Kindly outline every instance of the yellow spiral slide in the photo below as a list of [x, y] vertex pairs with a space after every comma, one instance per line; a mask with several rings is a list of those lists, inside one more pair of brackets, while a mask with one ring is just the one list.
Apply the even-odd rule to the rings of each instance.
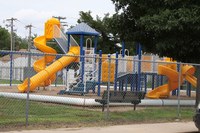
[[[146, 97], [154, 99], [162, 98], [166, 98], [169, 97], [171, 91], [176, 90], [178, 88], [179, 82], [179, 75], [177, 71], [176, 70], [176, 65], [174, 64], [168, 65], [159, 65], [158, 68], [158, 74], [167, 76], [168, 79], [168, 83], [158, 87], [151, 91], [147, 93]], [[195, 71], [195, 68], [193, 66], [187, 65], [183, 65], [185, 66], [181, 66], [181, 84], [183, 83], [183, 79], [188, 80], [186, 81], [190, 82], [195, 88], [197, 84], [197, 79], [193, 75]]]
[[[59, 71], [73, 62], [77, 61], [78, 57], [77, 57], [73, 55], [78, 55], [80, 54], [80, 50], [79, 46], [71, 46], [67, 55], [62, 57], [54, 62], [53, 61], [55, 59], [55, 55], [46, 55], [35, 62], [33, 66], [35, 71], [37, 72], [37, 74], [30, 78], [30, 91], [34, 91], [37, 87], [42, 86], [47, 86], [51, 84], [55, 79], [56, 78], [55, 74]], [[46, 45], [46, 41], [53, 39], [53, 31], [54, 25], [58, 25], [56, 26], [60, 27], [60, 23], [57, 19], [53, 18], [50, 18], [45, 24], [45, 34], [44, 36], [40, 36], [34, 39], [34, 45], [41, 51], [45, 53], [57, 54], [56, 53], [56, 51], [52, 48]], [[28, 79], [25, 79], [23, 83], [19, 85], [18, 84], [18, 88], [19, 92], [26, 92], [28, 88]], [[49, 63], [53, 62], [52, 64]], [[49, 66], [46, 65], [50, 64]]]

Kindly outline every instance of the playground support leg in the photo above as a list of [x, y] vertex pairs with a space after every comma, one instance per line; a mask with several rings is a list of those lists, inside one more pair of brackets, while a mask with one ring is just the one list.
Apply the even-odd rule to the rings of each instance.
[[85, 51], [83, 49], [82, 54], [82, 58], [81, 56], [82, 59], [81, 64], [82, 62], [81, 69], [81, 78], [83, 84], [84, 81], [84, 77], [85, 63], [85, 56], [84, 58], [85, 54]]
[[156, 86], [157, 88], [160, 84], [160, 75], [156, 75]]
[[187, 93], [186, 91], [187, 95], [187, 96], [191, 97], [191, 85], [188, 81], [187, 83], [187, 91], [186, 89]]
[[152, 90], [153, 90], [155, 86], [154, 87], [155, 76], [156, 75], [152, 74]]
[[147, 74], [144, 73], [144, 84], [145, 92], [147, 92]]

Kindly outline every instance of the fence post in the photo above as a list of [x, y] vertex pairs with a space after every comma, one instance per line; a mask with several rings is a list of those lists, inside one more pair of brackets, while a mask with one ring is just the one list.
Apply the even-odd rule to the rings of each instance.
[[176, 64], [179, 66], [177, 66], [178, 68], [178, 88], [177, 93], [178, 97], [178, 101], [177, 114], [177, 118], [180, 118], [180, 95], [181, 81], [182, 83], [181, 78], [181, 70], [182, 72], [181, 67], [181, 63]]
[[12, 75], [13, 71], [13, 54], [11, 50], [10, 55], [10, 86], [12, 86], [12, 77], [13, 73]]
[[115, 92], [117, 89], [117, 82], [118, 68], [118, 52], [116, 52], [115, 66], [115, 75], [114, 88]]
[[26, 105], [26, 128], [29, 124], [28, 120], [29, 116], [29, 99], [30, 85], [30, 73], [31, 65], [30, 67], [31, 63], [31, 54], [29, 51], [28, 56], [28, 75], [27, 73], [28, 79], [28, 85], [27, 92]]
[[99, 58], [98, 71], [98, 88], [97, 95], [100, 96], [101, 91], [100, 87], [101, 81], [101, 76], [102, 72], [101, 74], [102, 60], [102, 52], [100, 49], [99, 54]]
[[30, 87], [30, 83], [31, 69], [31, 53], [30, 49], [32, 44], [31, 41], [31, 30], [29, 30], [29, 34], [28, 43], [29, 41], [28, 46], [28, 75], [27, 73], [28, 77], [28, 86], [27, 91], [26, 106], [26, 128], [29, 124], [29, 120], [28, 122], [29, 114], [29, 97]]
[[110, 92], [110, 85], [111, 71], [111, 57], [109, 53], [108, 55], [108, 81], [107, 88], [108, 86], [107, 91], [107, 106], [106, 119], [109, 119], [109, 100], [110, 94], [109, 96]]

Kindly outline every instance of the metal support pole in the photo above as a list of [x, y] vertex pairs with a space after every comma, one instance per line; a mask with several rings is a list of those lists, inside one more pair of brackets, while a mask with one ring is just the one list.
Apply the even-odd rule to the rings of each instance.
[[148, 74], [144, 73], [144, 84], [145, 92], [147, 92], [147, 75]]
[[191, 97], [191, 85], [188, 81], [187, 83], [187, 91], [186, 89], [187, 93], [187, 96]]
[[[86, 79], [87, 78], [83, 78], [86, 76], [85, 73], [85, 51], [83, 49], [82, 58], [83, 59], [82, 66], [82, 73], [81, 77], [82, 75], [81, 79], [82, 77], [82, 82], [84, 83]], [[85, 90], [84, 91], [85, 93]]]
[[101, 82], [101, 77], [102, 71], [101, 67], [102, 69], [102, 52], [100, 49], [99, 54], [99, 58], [98, 71], [98, 88], [97, 95], [100, 96], [101, 90], [100, 86]]
[[68, 45], [67, 49], [68, 47], [67, 51], [69, 51], [70, 43], [71, 39], [70, 41], [70, 34], [68, 34], [68, 40], [67, 45]]
[[139, 43], [137, 43], [137, 47], [138, 61], [139, 59], [138, 65], [138, 69], [137, 82], [138, 80], [137, 87], [137, 91], [140, 91], [141, 87], [141, 63], [142, 55], [141, 48], [141, 44]]
[[115, 75], [114, 88], [115, 92], [117, 89], [117, 82], [118, 68], [118, 52], [116, 52], [115, 66]]
[[197, 76], [197, 81], [196, 94], [195, 107], [198, 114], [199, 112], [199, 108], [198, 108], [200, 100], [200, 81], [199, 83], [200, 75], [200, 67], [198, 64], [196, 67], [197, 72], [196, 70]]
[[177, 89], [178, 93], [177, 91], [178, 95], [178, 104], [177, 113], [177, 117], [180, 118], [180, 95], [181, 81], [181, 63], [176, 64], [179, 66], [177, 66], [178, 68], [178, 73], [179, 71], [178, 76], [178, 91]]
[[10, 86], [12, 86], [12, 82], [13, 68], [13, 54], [11, 50], [10, 55], [10, 61], [11, 59], [10, 64]]
[[107, 97], [108, 95], [107, 102], [107, 108], [106, 119], [109, 119], [109, 104], [110, 90], [110, 85], [111, 71], [111, 57], [109, 53], [108, 56], [108, 83], [107, 88], [108, 86], [107, 91]]
[[124, 58], [125, 54], [125, 44], [123, 40], [122, 42], [122, 58]]
[[28, 75], [28, 88], [27, 92], [26, 105], [26, 126], [30, 125], [29, 124], [28, 117], [29, 119], [29, 99], [30, 85], [30, 79], [31, 65], [31, 50], [30, 52], [31, 44], [31, 31], [32, 25], [27, 25], [29, 26], [25, 26], [29, 29], [29, 36], [28, 43], [29, 41], [28, 46], [28, 53], [29, 51], [28, 56], [28, 72], [30, 72], [26, 75]]
[[155, 79], [155, 74], [152, 74], [152, 91], [155, 87], [154, 83]]

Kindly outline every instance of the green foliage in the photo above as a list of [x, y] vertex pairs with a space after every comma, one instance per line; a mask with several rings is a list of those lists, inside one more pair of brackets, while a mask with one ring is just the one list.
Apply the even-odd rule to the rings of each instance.
[[14, 38], [15, 46], [14, 50], [17, 51], [21, 49], [28, 49], [28, 40], [26, 38], [22, 38], [18, 36], [16, 36], [18, 35], [14, 33], [15, 39]]
[[0, 50], [10, 50], [10, 35], [8, 31], [4, 28], [3, 29], [0, 25]]
[[[104, 54], [105, 53], [114, 53], [118, 49], [114, 48], [114, 44], [118, 42], [120, 42], [119, 41], [115, 35], [112, 29], [112, 27], [110, 27], [112, 20], [112, 18], [108, 15], [110, 14], [104, 14], [106, 15], [102, 18], [100, 18], [97, 14], [96, 19], [93, 18], [91, 14], [91, 11], [85, 12], [81, 11], [80, 14], [80, 20], [79, 18], [78, 23], [84, 22], [88, 24], [90, 26], [96, 30], [100, 33], [100, 36], [98, 42], [97, 50], [102, 50]], [[94, 43], [94, 38], [92, 38], [93, 40]]]
[[[10, 34], [4, 27], [3, 29], [0, 25], [0, 50], [10, 50], [11, 48], [11, 41]], [[16, 33], [13, 33], [13, 38], [14, 42], [12, 43], [14, 43], [13, 50], [17, 51], [21, 49], [27, 49], [28, 44], [27, 39], [19, 37]]]
[[166, 56], [174, 58], [176, 60], [186, 62], [193, 62], [200, 63], [200, 59], [198, 58], [200, 51], [200, 5], [200, 1], [192, 0], [139, 0], [112, 0], [116, 7], [117, 11], [121, 12], [114, 15], [117, 19], [116, 23], [117, 22], [121, 24], [116, 27], [119, 29], [120, 35], [122, 37], [129, 40], [141, 42], [145, 51], [155, 53], [161, 56]]

